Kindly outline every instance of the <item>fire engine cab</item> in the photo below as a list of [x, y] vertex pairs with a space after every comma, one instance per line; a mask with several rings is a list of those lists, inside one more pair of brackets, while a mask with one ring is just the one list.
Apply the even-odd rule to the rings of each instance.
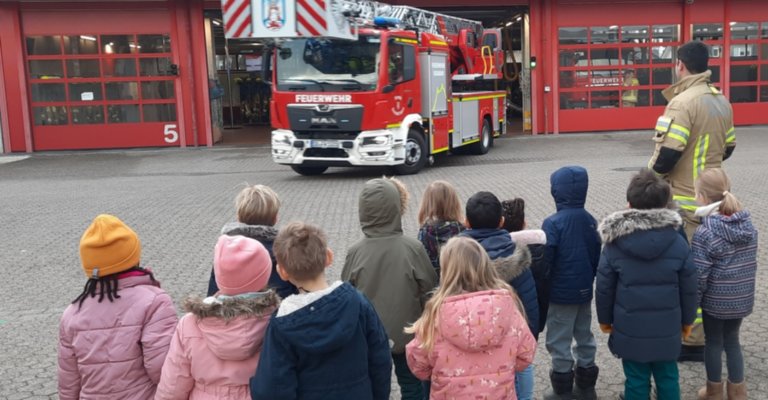
[[327, 0], [252, 0], [252, 29], [240, 29], [224, 16], [229, 37], [239, 37], [229, 32], [247, 32], [247, 38], [274, 38], [265, 56], [272, 85], [270, 111], [272, 127], [272, 157], [275, 162], [291, 166], [297, 172], [304, 175], [322, 174], [330, 166], [389, 166], [398, 174], [418, 173], [436, 154], [465, 148], [476, 154], [485, 154], [493, 144], [493, 138], [505, 133], [505, 91], [494, 90], [496, 80], [501, 78], [504, 61], [499, 30], [484, 29], [480, 23], [405, 6], [393, 6], [371, 1]]

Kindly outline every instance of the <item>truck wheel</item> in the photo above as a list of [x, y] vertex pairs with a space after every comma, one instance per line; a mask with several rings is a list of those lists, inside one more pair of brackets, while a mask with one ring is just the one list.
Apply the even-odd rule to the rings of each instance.
[[480, 137], [480, 140], [472, 145], [471, 150], [473, 154], [482, 155], [487, 153], [492, 144], [493, 136], [490, 125], [489, 121], [486, 119], [484, 119], [483, 126]]
[[409, 131], [405, 145], [405, 159], [403, 164], [395, 166], [393, 169], [397, 175], [405, 175], [416, 174], [426, 165], [429, 156], [426, 144], [422, 134], [418, 131], [413, 129]]
[[323, 174], [329, 167], [319, 166], [315, 167], [307, 166], [292, 165], [291, 168], [297, 173], [304, 176], [314, 176]]

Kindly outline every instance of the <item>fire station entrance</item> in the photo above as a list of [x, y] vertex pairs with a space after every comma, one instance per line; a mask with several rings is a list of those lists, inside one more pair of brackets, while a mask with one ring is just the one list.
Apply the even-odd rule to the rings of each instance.
[[214, 144], [237, 145], [262, 145], [270, 143], [271, 132], [269, 110], [269, 104], [271, 91], [270, 86], [262, 77], [262, 55], [263, 43], [258, 40], [229, 40], [225, 38], [222, 11], [218, 9], [205, 11], [206, 39], [211, 114]]

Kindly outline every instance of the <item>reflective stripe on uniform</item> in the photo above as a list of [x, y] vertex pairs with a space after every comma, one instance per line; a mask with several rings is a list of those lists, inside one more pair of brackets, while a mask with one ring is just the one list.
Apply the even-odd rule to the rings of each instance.
[[679, 206], [681, 208], [688, 211], [694, 211], [698, 208], [698, 204], [694, 197], [679, 195], [673, 195], [673, 199]]
[[709, 140], [710, 134], [705, 135], [701, 136], [697, 139], [697, 143], [695, 147], [694, 157], [693, 164], [693, 180], [695, 181], [700, 173], [705, 169], [706, 163], [706, 158], [708, 150], [709, 144]]
[[736, 128], [732, 127], [726, 132], [726, 138], [725, 143], [728, 144], [734, 142], [736, 138], [735, 135], [735, 129]]
[[670, 126], [672, 122], [672, 118], [663, 116], [662, 116], [658, 118], [656, 125], [655, 130], [666, 133], [669, 129]]
[[701, 308], [697, 308], [697, 312], [695, 322], [694, 320], [694, 324], [702, 324], [703, 322], [702, 310]]
[[689, 130], [683, 126], [676, 124], [671, 124], [671, 125], [667, 134], [669, 137], [679, 141], [685, 146], [687, 144], [690, 134]]

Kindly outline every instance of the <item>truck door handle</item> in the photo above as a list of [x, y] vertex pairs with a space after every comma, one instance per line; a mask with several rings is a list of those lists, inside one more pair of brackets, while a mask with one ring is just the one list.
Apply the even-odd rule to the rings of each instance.
[[413, 98], [409, 98], [407, 104], [407, 105], [409, 108], [412, 107], [413, 102]]

